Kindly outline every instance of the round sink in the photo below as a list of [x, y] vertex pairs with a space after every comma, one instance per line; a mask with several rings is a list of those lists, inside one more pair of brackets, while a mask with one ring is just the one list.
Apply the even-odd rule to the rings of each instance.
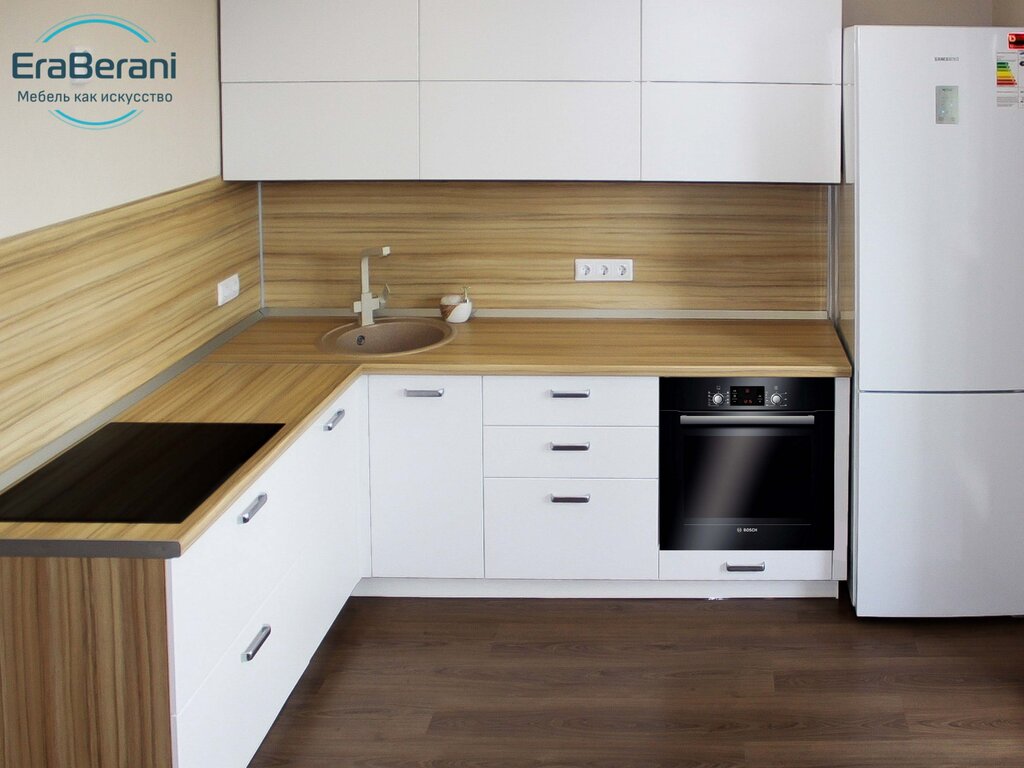
[[425, 318], [387, 318], [377, 320], [370, 326], [346, 325], [331, 330], [320, 339], [317, 346], [322, 351], [340, 354], [378, 357], [410, 354], [438, 347], [454, 339], [455, 329], [446, 322]]

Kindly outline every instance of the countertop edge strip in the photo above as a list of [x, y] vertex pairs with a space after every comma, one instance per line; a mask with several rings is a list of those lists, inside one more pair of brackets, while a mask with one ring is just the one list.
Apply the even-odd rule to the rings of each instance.
[[181, 544], [176, 541], [154, 541], [134, 540], [114, 541], [81, 539], [43, 540], [17, 539], [0, 539], [0, 557], [33, 557], [37, 558], [58, 557], [160, 559], [168, 559], [180, 557], [182, 553]]

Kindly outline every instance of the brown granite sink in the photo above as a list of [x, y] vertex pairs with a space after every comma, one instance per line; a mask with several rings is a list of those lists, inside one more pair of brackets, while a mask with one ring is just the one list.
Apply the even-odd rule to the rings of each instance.
[[372, 325], [362, 326], [351, 324], [333, 329], [322, 336], [317, 345], [323, 352], [370, 357], [396, 356], [416, 353], [444, 345], [454, 338], [455, 329], [445, 322], [428, 318], [386, 318], [375, 321]]

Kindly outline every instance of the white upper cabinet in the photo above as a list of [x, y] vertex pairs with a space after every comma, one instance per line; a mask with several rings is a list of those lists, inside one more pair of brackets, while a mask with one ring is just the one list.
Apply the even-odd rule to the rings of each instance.
[[489, 82], [426, 82], [421, 85], [420, 124], [421, 179], [516, 179], [637, 180], [640, 172], [640, 83]]
[[643, 180], [688, 181], [829, 183], [838, 182], [840, 159], [840, 86], [728, 83], [643, 83]]
[[221, 0], [221, 82], [343, 81], [418, 80], [418, 0], [226, 0]]
[[842, 0], [643, 0], [643, 52], [642, 77], [645, 81], [839, 84], [841, 80]]
[[424, 80], [499, 80], [636, 81], [640, 74], [640, 0], [420, 0], [420, 77]]

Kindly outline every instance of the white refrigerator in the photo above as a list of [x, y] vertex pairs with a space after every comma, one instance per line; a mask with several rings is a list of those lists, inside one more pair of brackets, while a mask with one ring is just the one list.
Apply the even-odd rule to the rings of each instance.
[[851, 593], [859, 616], [962, 616], [1024, 614], [1024, 29], [876, 27], [852, 27], [844, 34], [844, 184], [840, 190], [840, 259], [838, 273], [838, 325], [854, 360], [853, 496]]

